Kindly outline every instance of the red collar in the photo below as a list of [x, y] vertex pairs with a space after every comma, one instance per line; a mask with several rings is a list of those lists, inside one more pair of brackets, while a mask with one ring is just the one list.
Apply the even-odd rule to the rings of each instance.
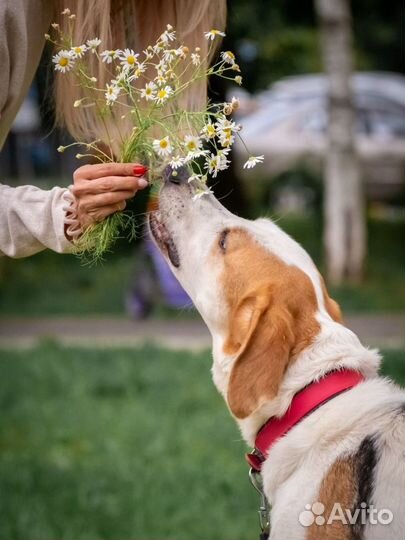
[[331, 372], [319, 380], [311, 383], [293, 397], [291, 404], [287, 412], [280, 418], [272, 417], [265, 423], [256, 436], [254, 453], [246, 454], [246, 459], [253, 469], [260, 471], [262, 464], [267, 457], [271, 448], [275, 443], [279, 439], [285, 435], [297, 424], [304, 418], [320, 406], [341, 393], [355, 386], [364, 380], [364, 376], [355, 370], [344, 370]]

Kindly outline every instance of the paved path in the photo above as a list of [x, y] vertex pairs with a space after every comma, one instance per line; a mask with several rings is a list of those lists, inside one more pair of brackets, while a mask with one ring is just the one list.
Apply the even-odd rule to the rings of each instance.
[[[76, 345], [98, 347], [117, 347], [134, 346], [146, 343], [153, 343], [171, 348], [178, 349], [200, 350], [211, 346], [210, 336], [204, 324], [198, 319], [187, 320], [174, 318], [165, 320], [134, 321], [127, 318], [104, 318], [53, 317], [32, 319], [14, 318], [0, 319], [0, 347], [32, 347], [42, 339], [53, 339], [67, 346]], [[380, 315], [352, 315], [346, 317], [346, 323], [359, 336], [363, 343], [372, 346], [382, 347], [405, 348], [405, 315], [392, 314]]]

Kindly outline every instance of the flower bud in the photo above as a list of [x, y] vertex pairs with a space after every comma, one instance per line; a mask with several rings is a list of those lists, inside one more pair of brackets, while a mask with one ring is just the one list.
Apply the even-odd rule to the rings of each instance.
[[240, 107], [240, 100], [238, 98], [234, 97], [232, 97], [231, 104], [233, 112], [237, 111]]
[[66, 147], [61, 145], [61, 146], [58, 147], [57, 150], [59, 153], [63, 153], [66, 149]]

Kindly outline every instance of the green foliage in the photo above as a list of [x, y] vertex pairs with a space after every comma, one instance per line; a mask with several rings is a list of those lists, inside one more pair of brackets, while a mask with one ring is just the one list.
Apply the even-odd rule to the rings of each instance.
[[[122, 314], [124, 310], [123, 298], [141, 258], [138, 251], [124, 243], [121, 250], [108, 255], [105, 261], [95, 266], [83, 266], [75, 256], [61, 255], [50, 252], [44, 252], [28, 259], [14, 260], [3, 258], [0, 262], [0, 316], [14, 315], [87, 314]], [[368, 233], [369, 253], [366, 275], [362, 286], [347, 284], [331, 291], [334, 298], [342, 305], [343, 311], [402, 311], [405, 304], [405, 283], [403, 277], [403, 248], [405, 233], [405, 225], [403, 221], [386, 222], [374, 219], [369, 221]], [[322, 269], [322, 240], [319, 232], [322, 226], [321, 217], [315, 213], [313, 217], [286, 217], [270, 216], [288, 233], [303, 245], [309, 252], [318, 266]], [[253, 215], [260, 215], [259, 211]]]
[[[281, 1], [255, 0], [248, 2], [244, 0], [232, 0], [229, 5], [228, 31], [230, 46], [237, 50], [247, 42], [257, 48], [257, 58], [252, 62], [240, 62], [244, 75], [244, 84], [250, 91], [265, 88], [272, 82], [283, 77], [322, 70], [318, 31], [313, 0], [285, 0]], [[382, 0], [359, 0], [351, 3], [353, 25], [355, 68], [361, 69], [403, 72], [403, 41], [400, 23], [403, 18], [403, 6], [398, 2], [387, 3]]]
[[123, 313], [123, 297], [134, 267], [133, 248], [127, 248], [126, 255], [107, 256], [105, 261], [93, 266], [84, 265], [75, 255], [66, 255], [62, 256], [52, 252], [44, 252], [30, 258], [15, 260], [6, 259], [0, 260], [0, 313], [9, 315], [32, 316], [58, 314]]
[[209, 538], [241, 540], [257, 531], [257, 498], [248, 481], [244, 454], [246, 448], [234, 423], [210, 380], [210, 353], [192, 354], [166, 351], [148, 347], [142, 349], [107, 352], [93, 350], [63, 349], [49, 344], [28, 352], [0, 351], [0, 397], [2, 412], [0, 423], [0, 537], [8, 540], [101, 539], [142, 539], [205, 540]]
[[[48, 343], [29, 351], [0, 351], [0, 400], [2, 413], [0, 423], [0, 538], [10, 540], [119, 540], [143, 539], [190, 540], [238, 540], [257, 535], [257, 497], [247, 478], [247, 467], [243, 456], [246, 448], [234, 423], [211, 382], [209, 353], [192, 354], [147, 347], [136, 350], [103, 351], [88, 349], [67, 349]], [[393, 377], [405, 385], [403, 351], [389, 351], [382, 372]]]
[[274, 81], [286, 76], [318, 72], [322, 70], [318, 36], [316, 30], [311, 28], [287, 28], [269, 35], [263, 40], [261, 51], [262, 56], [263, 68], [259, 71], [257, 83], [260, 87], [264, 87], [268, 84], [269, 80]]

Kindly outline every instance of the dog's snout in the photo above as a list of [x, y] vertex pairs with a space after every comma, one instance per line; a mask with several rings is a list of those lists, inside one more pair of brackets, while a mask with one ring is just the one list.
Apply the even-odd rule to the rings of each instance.
[[183, 166], [176, 169], [173, 168], [169, 165], [167, 165], [163, 173], [163, 178], [165, 183], [169, 183], [177, 185], [186, 184], [189, 177], [189, 173], [186, 167]]

